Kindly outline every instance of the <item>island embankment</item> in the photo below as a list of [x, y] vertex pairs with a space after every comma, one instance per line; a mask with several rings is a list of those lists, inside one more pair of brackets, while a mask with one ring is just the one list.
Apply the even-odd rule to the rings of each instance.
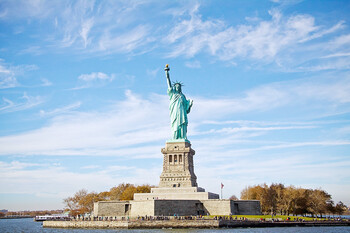
[[248, 221], [226, 220], [164, 220], [142, 221], [141, 220], [135, 221], [128, 221], [123, 221], [46, 221], [43, 223], [43, 227], [52, 228], [83, 228], [116, 229], [144, 229], [179, 228], [230, 228], [275, 227], [297, 227], [295, 226], [305, 227], [330, 226], [350, 226], [350, 221], [311, 221], [303, 222], [285, 221], [281, 222], [267, 221]]
[[131, 229], [147, 229], [170, 228], [220, 228], [219, 220], [166, 220], [168, 221], [162, 220], [155, 220], [153, 221], [47, 221], [43, 222], [43, 227], [54, 228], [103, 228], [116, 229], [120, 228]]

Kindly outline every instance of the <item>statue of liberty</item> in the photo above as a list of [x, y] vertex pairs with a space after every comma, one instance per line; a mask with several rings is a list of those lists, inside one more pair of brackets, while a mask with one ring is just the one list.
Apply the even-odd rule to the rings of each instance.
[[180, 82], [176, 82], [172, 85], [170, 80], [169, 73], [170, 68], [169, 68], [168, 63], [165, 68], [166, 75], [168, 87], [167, 93], [168, 93], [170, 100], [169, 108], [170, 112], [171, 123], [172, 135], [172, 140], [177, 140], [182, 139], [187, 140], [187, 130], [188, 122], [187, 115], [190, 111], [193, 104], [193, 100], [187, 100], [181, 89], [182, 85]]

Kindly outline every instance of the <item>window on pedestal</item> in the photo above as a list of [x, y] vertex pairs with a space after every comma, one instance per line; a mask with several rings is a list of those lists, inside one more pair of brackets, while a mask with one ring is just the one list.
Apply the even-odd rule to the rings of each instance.
[[179, 155], [179, 162], [182, 163], [182, 155]]
[[174, 161], [176, 164], [177, 160], [177, 155], [174, 155]]
[[169, 163], [173, 162], [172, 161], [172, 155], [169, 155]]

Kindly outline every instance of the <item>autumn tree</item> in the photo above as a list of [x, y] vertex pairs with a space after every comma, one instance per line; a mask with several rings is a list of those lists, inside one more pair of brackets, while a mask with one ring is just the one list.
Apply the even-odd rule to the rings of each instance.
[[331, 195], [324, 191], [325, 190], [318, 189], [314, 189], [316, 190], [310, 190], [310, 194], [309, 195], [307, 204], [308, 206], [308, 210], [312, 215], [316, 214], [317, 215], [319, 214], [322, 218], [322, 214], [326, 213], [327, 211], [327, 201], [328, 203], [331, 199]]
[[145, 185], [141, 185], [136, 187], [136, 193], [149, 193], [151, 192], [151, 188], [155, 187], [156, 186], [152, 186], [147, 184]]
[[279, 203], [279, 207], [282, 214], [287, 215], [288, 215], [293, 212], [295, 205], [296, 200], [298, 196], [298, 193], [295, 187], [291, 186], [284, 188], [283, 193], [283, 195]]
[[329, 213], [331, 210], [331, 205], [333, 205], [330, 194], [320, 189], [316, 189], [314, 190], [310, 189], [296, 188], [293, 186], [286, 187], [282, 184], [274, 183], [269, 186], [265, 184], [246, 187], [241, 193], [241, 199], [246, 200], [260, 200], [261, 207], [262, 213], [272, 213], [274, 214], [279, 213], [283, 214], [304, 215], [309, 213], [313, 215], [318, 215], [322, 216], [322, 214]]
[[63, 201], [67, 208], [70, 212], [70, 214], [74, 216], [79, 214], [83, 214], [84, 212], [82, 211], [84, 211], [79, 203], [80, 200], [88, 194], [88, 192], [86, 189], [82, 189], [75, 193], [73, 197], [69, 197], [64, 199]]
[[143, 185], [137, 186], [132, 185], [128, 186], [120, 196], [120, 200], [133, 200], [134, 194], [137, 193], [150, 193], [152, 186], [148, 185]]
[[297, 188], [295, 191], [295, 199], [293, 204], [294, 204], [292, 209], [293, 215], [304, 215], [309, 212], [308, 211], [307, 209], [308, 207], [308, 202], [310, 190], [301, 188]]
[[130, 186], [126, 188], [120, 196], [120, 200], [133, 200], [134, 193], [135, 193], [137, 188], [133, 185], [130, 185]]
[[109, 191], [106, 191], [98, 193], [98, 199], [103, 200], [110, 200], [110, 197], [111, 195]]
[[348, 206], [344, 205], [341, 201], [337, 203], [335, 207], [335, 213], [338, 213], [336, 214], [341, 215], [346, 211], [347, 207]]
[[94, 207], [94, 203], [100, 201], [105, 200], [106, 199], [102, 198], [102, 195], [100, 195], [94, 192], [91, 192], [81, 198], [78, 203], [80, 207], [82, 213], [90, 213], [92, 212]]
[[109, 193], [110, 200], [121, 200], [121, 198], [120, 198], [122, 194], [128, 187], [132, 185], [133, 184], [125, 183], [127, 184], [123, 183], [115, 187], [111, 188], [109, 192], [110, 194]]
[[66, 207], [70, 212], [70, 214], [74, 216], [92, 212], [94, 207], [94, 203], [99, 201], [108, 200], [133, 200], [134, 193], [149, 193], [154, 186], [147, 185], [142, 185], [136, 186], [132, 184], [126, 183], [122, 183], [117, 186], [110, 189], [110, 191], [104, 191], [99, 193], [93, 192], [89, 192], [85, 189], [80, 190], [70, 197], [64, 199], [64, 203]]

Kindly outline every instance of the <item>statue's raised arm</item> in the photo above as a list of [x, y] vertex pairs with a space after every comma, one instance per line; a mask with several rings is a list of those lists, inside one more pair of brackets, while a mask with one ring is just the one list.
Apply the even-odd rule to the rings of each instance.
[[170, 69], [168, 64], [167, 63], [165, 68], [164, 68], [166, 75], [168, 87], [168, 89], [171, 89], [172, 87], [169, 75], [169, 71]]
[[187, 138], [187, 132], [188, 120], [187, 115], [190, 111], [193, 104], [193, 100], [186, 99], [185, 95], [182, 92], [182, 82], [176, 82], [172, 85], [170, 80], [169, 73], [170, 68], [167, 64], [164, 70], [165, 70], [167, 80], [168, 88], [167, 92], [169, 96], [170, 102], [169, 106], [171, 122], [172, 134], [172, 140], [178, 141], [179, 140], [184, 140], [188, 141]]

